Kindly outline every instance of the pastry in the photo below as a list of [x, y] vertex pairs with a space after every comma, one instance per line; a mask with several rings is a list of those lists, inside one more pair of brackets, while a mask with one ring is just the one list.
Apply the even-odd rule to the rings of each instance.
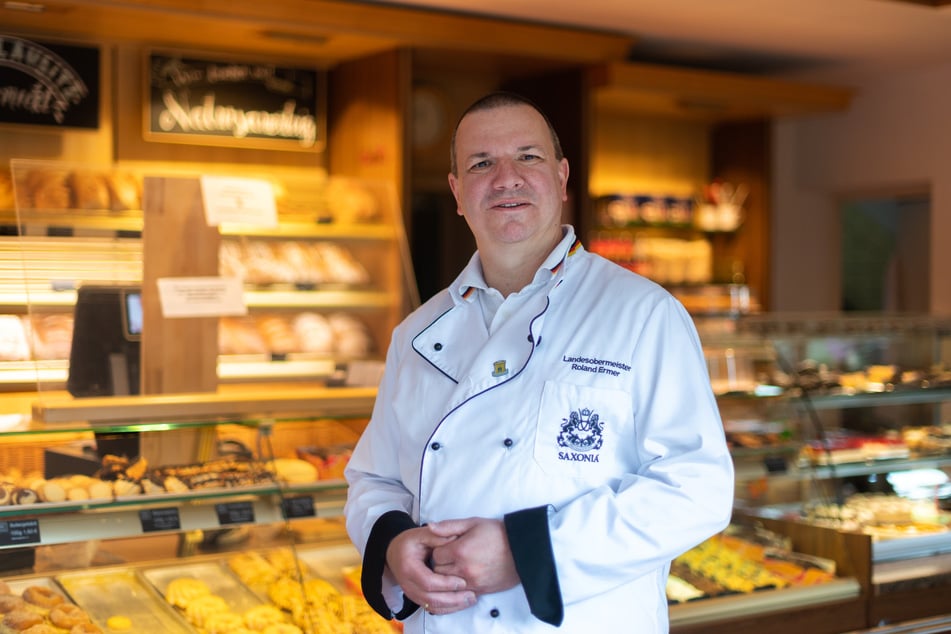
[[64, 210], [70, 208], [71, 201], [70, 192], [66, 182], [67, 172], [61, 170], [37, 169], [27, 173], [24, 179], [24, 188], [27, 193], [27, 199], [22, 206], [42, 210]]
[[[26, 609], [26, 602], [18, 595], [5, 593], [5, 594], [0, 595], [0, 614], [5, 614], [18, 609]], [[10, 590], [8, 586], [6, 590]]]
[[101, 628], [91, 622], [85, 622], [75, 626], [69, 630], [69, 634], [103, 634]]
[[267, 352], [267, 345], [264, 338], [251, 318], [222, 318], [219, 323], [219, 354], [263, 354]]
[[5, 506], [13, 504], [13, 499], [14, 485], [8, 483], [0, 484], [0, 506]]
[[87, 210], [104, 210], [110, 208], [110, 193], [104, 174], [85, 170], [78, 170], [71, 173], [67, 179], [67, 184], [71, 188], [74, 203], [73, 208]]
[[37, 612], [27, 608], [19, 608], [5, 614], [2, 620], [3, 627], [8, 628], [8, 631], [19, 632], [27, 629], [33, 626], [44, 623], [44, 617]]
[[260, 631], [264, 629], [269, 625], [278, 624], [286, 622], [283, 612], [273, 605], [262, 605], [251, 608], [244, 613], [243, 617], [244, 625], [250, 629], [256, 631]]
[[164, 487], [167, 492], [172, 493], [181, 493], [189, 491], [189, 487], [181, 480], [174, 476], [170, 476], [164, 479]]
[[141, 198], [141, 181], [138, 176], [126, 171], [115, 171], [106, 180], [110, 196], [110, 207], [113, 211], [132, 210], [140, 209], [142, 205]]
[[188, 577], [181, 577], [172, 580], [168, 585], [165, 591], [165, 597], [168, 602], [174, 606], [184, 609], [188, 604], [198, 598], [210, 595], [211, 591], [207, 584], [201, 580]]
[[41, 608], [50, 609], [64, 602], [64, 597], [60, 594], [48, 587], [36, 585], [30, 585], [22, 592], [22, 596], [25, 601]]
[[0, 315], [0, 361], [23, 361], [30, 359], [30, 348], [23, 322], [18, 315]]
[[60, 603], [52, 608], [49, 613], [49, 619], [51, 623], [57, 627], [65, 629], [70, 629], [78, 625], [89, 622], [89, 617], [85, 611], [76, 605], [68, 603]]
[[113, 488], [114, 492], [117, 497], [140, 495], [142, 492], [142, 488], [138, 483], [125, 479], [118, 479], [113, 482]]
[[317, 470], [315, 466], [304, 460], [289, 458], [277, 458], [270, 463], [274, 469], [278, 480], [285, 483], [292, 484], [300, 484], [313, 482], [317, 480]]
[[12, 595], [12, 590], [6, 582], [0, 579], [0, 596]]
[[56, 503], [65, 501], [67, 497], [66, 489], [62, 485], [60, 482], [51, 480], [46, 482], [40, 491], [40, 497], [44, 502]]
[[20, 632], [20, 634], [61, 634], [64, 630], [45, 623], [39, 623], [41, 624], [34, 625]]
[[88, 491], [90, 499], [111, 499], [113, 496], [113, 487], [109, 482], [103, 481], [95, 481], [89, 485]]
[[240, 629], [244, 627], [244, 619], [240, 615], [229, 612], [211, 614], [205, 619], [202, 628], [208, 634], [232, 634]]
[[333, 331], [328, 320], [321, 314], [310, 312], [306, 312], [297, 315], [293, 320], [292, 327], [299, 343], [300, 351], [305, 352], [330, 355], [333, 351]]
[[263, 316], [257, 320], [258, 327], [267, 345], [269, 351], [274, 354], [285, 354], [297, 351], [299, 347], [296, 335], [289, 322], [285, 319], [279, 316]]
[[199, 628], [203, 628], [206, 621], [214, 615], [219, 615], [230, 611], [228, 604], [223, 598], [217, 595], [210, 594], [193, 599], [184, 606], [185, 615], [189, 622]]
[[37, 493], [32, 489], [28, 488], [18, 487], [13, 491], [13, 500], [16, 505], [29, 505], [34, 504], [39, 500]]
[[81, 501], [88, 500], [90, 496], [88, 490], [81, 486], [72, 486], [66, 490], [66, 499], [69, 501]]

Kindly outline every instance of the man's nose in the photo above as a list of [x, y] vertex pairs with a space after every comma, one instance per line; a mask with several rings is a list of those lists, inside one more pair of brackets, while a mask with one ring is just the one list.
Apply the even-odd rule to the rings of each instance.
[[523, 182], [521, 171], [515, 161], [507, 160], [502, 160], [497, 163], [497, 167], [494, 182], [495, 186], [500, 189], [507, 189], [520, 187]]

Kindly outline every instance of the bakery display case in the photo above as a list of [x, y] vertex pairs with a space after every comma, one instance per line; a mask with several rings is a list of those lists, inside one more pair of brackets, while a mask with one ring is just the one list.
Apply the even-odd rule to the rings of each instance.
[[[380, 361], [393, 326], [418, 301], [406, 249], [406, 242], [395, 194], [386, 184], [329, 176], [318, 170], [233, 166], [217, 170], [228, 177], [265, 179], [273, 191], [278, 221], [273, 227], [229, 222], [217, 226], [217, 266], [210, 274], [240, 279], [247, 315], [222, 316], [218, 325], [217, 375], [220, 382], [329, 379], [350, 363]], [[97, 168], [43, 161], [13, 160], [10, 179], [15, 209], [4, 210], [7, 236], [0, 238], [0, 329], [0, 384], [9, 390], [64, 387], [66, 380], [77, 291], [83, 285], [142, 285], [146, 254], [142, 237], [145, 224], [143, 184], [155, 174], [198, 179], [209, 171], [159, 165]], [[203, 204], [199, 201], [177, 200], [167, 204]], [[200, 245], [180, 255], [191, 259]]]
[[737, 473], [737, 515], [789, 536], [795, 551], [837, 560], [840, 572], [857, 579], [867, 605], [869, 625], [946, 614], [951, 546], [951, 492], [948, 409], [951, 398], [951, 320], [921, 315], [747, 315], [734, 320], [732, 331], [700, 332], [706, 349], [721, 351], [733, 348], [736, 376], [751, 379], [738, 390], [721, 390], [718, 398]]

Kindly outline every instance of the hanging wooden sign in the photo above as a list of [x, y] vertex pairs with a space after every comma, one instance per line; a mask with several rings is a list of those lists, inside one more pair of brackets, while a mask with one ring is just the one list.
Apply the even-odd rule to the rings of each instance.
[[100, 52], [98, 48], [46, 43], [11, 35], [0, 34], [0, 123], [22, 124], [96, 129], [99, 125], [100, 85]]
[[145, 138], [150, 141], [175, 142], [203, 145], [220, 145], [266, 149], [321, 151], [325, 143], [326, 118], [324, 104], [323, 75], [316, 70], [284, 67], [261, 63], [203, 59], [153, 52], [148, 55], [148, 86], [146, 102]]

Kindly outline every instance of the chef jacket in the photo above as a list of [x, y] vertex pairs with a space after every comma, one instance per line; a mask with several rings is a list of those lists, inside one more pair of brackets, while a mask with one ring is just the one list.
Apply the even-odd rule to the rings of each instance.
[[[565, 235], [528, 287], [506, 299], [488, 329], [476, 292], [486, 288], [477, 252], [455, 282], [415, 311], [394, 330], [372, 416], [351, 457], [345, 474], [350, 486], [345, 511], [348, 533], [363, 556], [364, 593], [370, 604], [384, 616], [404, 619], [404, 633], [471, 634], [555, 632], [653, 633], [669, 631], [665, 586], [671, 559], [724, 528], [730, 520], [734, 471], [694, 322], [680, 304], [660, 286], [585, 250], [566, 224]], [[508, 591], [478, 596], [475, 606], [447, 615], [430, 615], [404, 596], [384, 566], [386, 545], [402, 530], [434, 521], [472, 517], [503, 519], [521, 583]]]

